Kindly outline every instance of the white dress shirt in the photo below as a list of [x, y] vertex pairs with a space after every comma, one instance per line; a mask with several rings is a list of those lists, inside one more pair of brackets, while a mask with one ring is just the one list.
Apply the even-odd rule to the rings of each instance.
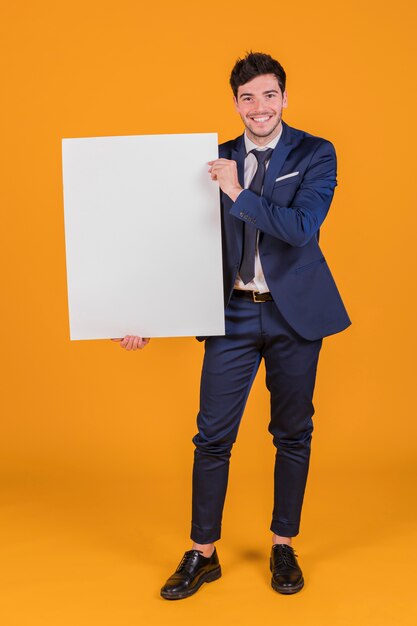
[[[275, 148], [282, 134], [282, 126], [279, 134], [265, 146], [258, 146], [248, 138], [245, 130], [244, 136], [245, 146], [247, 155], [244, 164], [244, 188], [247, 189], [250, 185], [257, 169], [258, 163], [256, 156], [249, 151], [255, 149], [263, 151], [269, 148]], [[238, 274], [233, 288], [237, 289], [256, 291], [262, 293], [269, 291], [262, 268], [258, 247], [259, 235], [258, 231], [255, 254], [255, 275], [252, 281], [245, 285]], [[266, 165], [266, 169], [268, 168], [269, 160]]]

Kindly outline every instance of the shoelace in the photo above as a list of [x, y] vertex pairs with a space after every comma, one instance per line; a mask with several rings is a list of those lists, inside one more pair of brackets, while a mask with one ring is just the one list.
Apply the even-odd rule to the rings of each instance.
[[291, 567], [297, 569], [298, 567], [294, 557], [298, 556], [295, 552], [285, 549], [277, 548], [279, 549], [274, 549], [275, 557], [274, 572], [279, 569], [283, 566]]
[[188, 550], [190, 551], [186, 551], [181, 561], [178, 566], [176, 571], [178, 572], [183, 571], [183, 570], [188, 571], [188, 565], [190, 565], [195, 558], [196, 552], [199, 552], [195, 550]]

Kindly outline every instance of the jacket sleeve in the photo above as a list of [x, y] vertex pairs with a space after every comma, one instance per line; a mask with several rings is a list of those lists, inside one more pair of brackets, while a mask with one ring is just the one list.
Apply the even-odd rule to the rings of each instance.
[[335, 151], [333, 145], [328, 141], [322, 140], [317, 147], [311, 158], [300, 185], [295, 195], [291, 206], [281, 206], [261, 196], [248, 189], [242, 191], [230, 209], [230, 214], [239, 219], [253, 224], [257, 229], [284, 241], [292, 246], [299, 247], [306, 245], [319, 229], [325, 218], [329, 209], [337, 183], [336, 176], [337, 164]]

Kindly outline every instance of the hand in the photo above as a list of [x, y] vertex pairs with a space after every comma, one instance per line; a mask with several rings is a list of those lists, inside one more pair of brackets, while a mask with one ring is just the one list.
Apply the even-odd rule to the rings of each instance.
[[134, 351], [138, 349], [143, 349], [149, 342], [151, 338], [142, 338], [138, 336], [132, 336], [128, 335], [123, 338], [115, 338], [111, 340], [114, 341], [120, 342], [120, 346], [128, 351], [132, 350]]
[[236, 161], [221, 158], [207, 163], [210, 167], [209, 172], [211, 175], [212, 180], [217, 180], [222, 191], [228, 195], [234, 202], [243, 189], [240, 185], [238, 179]]

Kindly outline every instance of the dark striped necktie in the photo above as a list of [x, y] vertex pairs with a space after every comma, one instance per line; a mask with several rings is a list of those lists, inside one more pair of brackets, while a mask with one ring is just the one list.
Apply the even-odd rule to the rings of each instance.
[[[244, 284], [248, 284], [255, 277], [255, 261], [256, 241], [258, 231], [254, 225], [245, 221], [244, 229], [243, 253], [239, 273]], [[262, 190], [266, 169], [266, 163], [269, 159], [273, 150], [271, 147], [266, 150], [262, 150], [255, 149], [251, 151], [255, 156], [258, 162], [258, 166], [250, 185], [249, 189], [258, 195], [262, 195]]]

